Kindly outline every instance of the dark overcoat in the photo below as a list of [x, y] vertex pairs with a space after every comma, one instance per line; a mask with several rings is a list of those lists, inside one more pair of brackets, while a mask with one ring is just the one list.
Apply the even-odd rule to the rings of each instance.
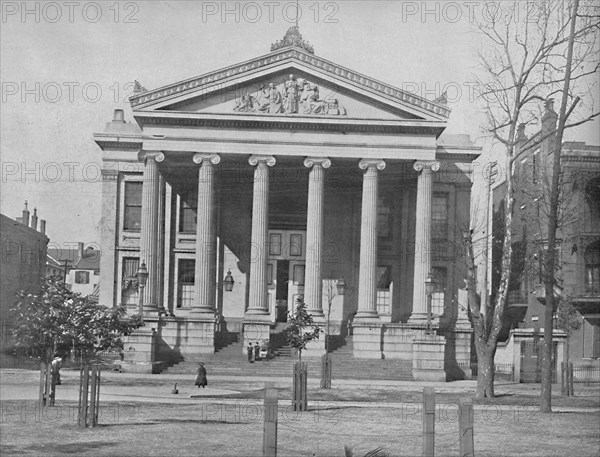
[[197, 376], [195, 381], [195, 385], [200, 386], [206, 386], [207, 384], [207, 375], [205, 367], [201, 365], [198, 368]]

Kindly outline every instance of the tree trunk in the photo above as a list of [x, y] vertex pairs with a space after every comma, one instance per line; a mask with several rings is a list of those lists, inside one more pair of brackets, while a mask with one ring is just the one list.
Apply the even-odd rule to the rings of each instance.
[[478, 369], [477, 380], [476, 397], [477, 399], [490, 398], [494, 398], [494, 381], [495, 377], [494, 366], [495, 349], [487, 347], [483, 341], [476, 342], [477, 358], [478, 363], [477, 367]]
[[[555, 269], [556, 261], [555, 250], [559, 208], [560, 160], [562, 147], [563, 135], [568, 115], [567, 110], [567, 105], [570, 87], [572, 67], [573, 50], [575, 37], [575, 28], [579, 4], [579, 0], [575, 0], [572, 11], [564, 83], [556, 136], [554, 143], [550, 197], [550, 205], [548, 221], [548, 229], [547, 260], [543, 265], [544, 272], [545, 294], [544, 344], [543, 348], [541, 390], [540, 405], [540, 413], [552, 413], [551, 403], [552, 371], [553, 335], [553, 317], [555, 310], [554, 288], [555, 284]], [[573, 104], [573, 109], [577, 101], [578, 97]]]

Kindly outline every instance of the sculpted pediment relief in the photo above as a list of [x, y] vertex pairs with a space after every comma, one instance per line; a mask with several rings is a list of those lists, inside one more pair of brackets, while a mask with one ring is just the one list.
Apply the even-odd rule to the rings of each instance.
[[346, 108], [341, 106], [338, 99], [333, 97], [322, 99], [319, 90], [319, 85], [304, 78], [297, 78], [291, 73], [288, 80], [280, 84], [272, 83], [260, 85], [259, 90], [253, 93], [248, 92], [235, 101], [233, 111], [246, 113], [251, 112], [274, 114], [300, 114], [309, 115], [314, 114], [346, 116]]

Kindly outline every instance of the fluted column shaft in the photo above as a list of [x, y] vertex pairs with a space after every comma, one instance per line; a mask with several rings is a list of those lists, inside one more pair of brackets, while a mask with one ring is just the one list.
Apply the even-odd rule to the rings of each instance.
[[143, 296], [143, 308], [144, 312], [154, 312], [158, 311], [157, 291], [159, 278], [157, 273], [158, 249], [158, 219], [159, 197], [159, 176], [158, 163], [164, 161], [164, 155], [161, 153], [146, 153], [144, 156], [144, 163], [142, 195], [141, 229], [140, 238], [140, 263], [145, 262], [149, 273]]
[[425, 285], [426, 278], [431, 271], [431, 222], [433, 171], [439, 170], [439, 162], [431, 161], [432, 162], [416, 161], [413, 167], [419, 174], [417, 186], [416, 217], [415, 245], [414, 268], [413, 295], [413, 308], [410, 320], [427, 320], [427, 299]]
[[268, 167], [275, 166], [275, 158], [271, 156], [251, 156], [249, 160], [250, 165], [255, 166], [254, 177], [251, 242], [250, 270], [249, 303], [246, 315], [255, 317], [260, 320], [267, 320], [269, 312], [268, 306], [267, 287], [268, 233], [269, 171]]
[[377, 263], [377, 213], [378, 191], [378, 171], [385, 169], [385, 162], [381, 160], [360, 160], [359, 167], [364, 170], [361, 216], [360, 261], [359, 276], [358, 309], [355, 319], [378, 319], [376, 307], [376, 293], [377, 279], [376, 275]]
[[322, 306], [322, 252], [324, 179], [325, 169], [330, 167], [331, 163], [329, 159], [323, 158], [307, 158], [304, 162], [305, 167], [311, 168], [309, 175], [307, 215], [306, 255], [304, 293], [304, 298], [309, 313], [318, 318], [324, 316]]
[[214, 166], [220, 162], [220, 157], [215, 154], [198, 154], [193, 157], [194, 163], [200, 164], [198, 175], [197, 219], [196, 236], [195, 283], [194, 299], [192, 312], [206, 315], [213, 318], [215, 310], [217, 242], [214, 179]]

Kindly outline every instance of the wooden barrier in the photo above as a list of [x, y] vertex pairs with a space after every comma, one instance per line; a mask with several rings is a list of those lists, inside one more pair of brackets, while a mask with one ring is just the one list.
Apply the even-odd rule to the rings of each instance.
[[435, 390], [431, 387], [425, 387], [423, 390], [423, 455], [426, 457], [434, 457], [435, 437]]
[[92, 366], [82, 366], [80, 370], [80, 384], [78, 410], [78, 426], [83, 428], [88, 427], [94, 427], [98, 425], [99, 407], [99, 403], [101, 371], [99, 366], [94, 365]]
[[332, 362], [332, 358], [331, 354], [327, 353], [322, 356], [321, 375], [321, 382], [320, 387], [326, 389], [331, 389], [331, 378]]
[[561, 395], [572, 396], [574, 395], [574, 385], [573, 362], [566, 362], [568, 363], [561, 362]]
[[474, 457], [474, 437], [473, 430], [474, 416], [472, 399], [468, 398], [461, 398], [459, 401], [459, 432], [460, 454], [461, 457]]
[[307, 407], [307, 363], [303, 362], [296, 362], [294, 365], [293, 390], [292, 395], [292, 403], [294, 411], [306, 411]]
[[264, 402], [264, 414], [263, 437], [263, 457], [276, 457], [277, 453], [277, 431], [278, 409], [278, 392], [273, 383], [265, 383]]

